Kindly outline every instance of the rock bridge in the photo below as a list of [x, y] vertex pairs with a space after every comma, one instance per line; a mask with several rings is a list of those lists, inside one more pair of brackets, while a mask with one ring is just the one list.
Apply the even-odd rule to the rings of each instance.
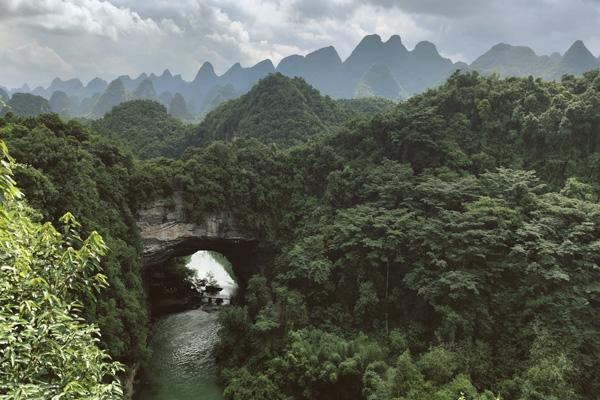
[[143, 243], [142, 266], [148, 266], [160, 264], [172, 258], [190, 255], [200, 250], [209, 250], [216, 251], [224, 255], [231, 263], [235, 273], [241, 284], [245, 283], [250, 276], [259, 272], [256, 256], [257, 240], [251, 235], [245, 232], [239, 227], [231, 213], [214, 213], [206, 215], [201, 222], [191, 221], [184, 212], [182, 192], [175, 192], [171, 198], [163, 199], [149, 203], [139, 211], [137, 222]]

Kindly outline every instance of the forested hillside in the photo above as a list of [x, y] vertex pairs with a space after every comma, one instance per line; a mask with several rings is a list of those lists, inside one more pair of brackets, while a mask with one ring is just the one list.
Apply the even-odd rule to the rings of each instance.
[[49, 103], [44, 97], [23, 93], [16, 93], [9, 100], [4, 96], [0, 96], [4, 98], [0, 111], [0, 115], [5, 114], [9, 112], [17, 115], [34, 116], [46, 113], [50, 113], [52, 111]]
[[18, 164], [14, 170], [15, 178], [26, 197], [29, 204], [41, 212], [44, 219], [57, 224], [62, 216], [68, 212], [75, 216], [82, 226], [78, 233], [84, 237], [94, 229], [101, 234], [109, 250], [102, 259], [101, 268], [111, 285], [99, 296], [86, 296], [80, 300], [84, 301], [83, 314], [88, 320], [97, 324], [102, 332], [102, 343], [117, 360], [130, 364], [145, 357], [148, 320], [140, 274], [140, 242], [135, 222], [134, 209], [141, 199], [137, 197], [135, 186], [137, 168], [133, 159], [113, 145], [107, 144], [79, 123], [72, 121], [66, 124], [56, 115], [45, 115], [38, 117], [22, 117], [8, 116], [0, 119], [0, 139], [4, 140]]
[[309, 137], [318, 133], [325, 133], [335, 126], [341, 125], [352, 116], [352, 108], [344, 106], [328, 97], [323, 96], [301, 78], [289, 78], [279, 74], [272, 74], [263, 79], [246, 94], [237, 99], [226, 102], [207, 115], [196, 131], [192, 144], [197, 145], [216, 140], [228, 141], [246, 138], [255, 138], [266, 143], [295, 144], [305, 141]]
[[98, 134], [123, 144], [140, 158], [149, 158], [163, 156], [175, 157], [183, 152], [186, 141], [191, 132], [191, 128], [176, 118], [169, 115], [166, 108], [162, 104], [149, 100], [136, 100], [123, 103], [115, 107], [101, 119], [93, 121], [91, 125]]
[[186, 149], [201, 146], [217, 140], [230, 141], [247, 138], [254, 138], [266, 143], [276, 143], [286, 146], [305, 142], [315, 135], [332, 131], [354, 118], [372, 115], [393, 108], [396, 103], [382, 98], [335, 100], [321, 94], [300, 78], [289, 78], [279, 74], [273, 74], [259, 81], [251, 91], [237, 99], [228, 101], [207, 114], [200, 124], [186, 124], [168, 114], [164, 106], [156, 102], [148, 100], [137, 100], [125, 102], [114, 108], [102, 118], [91, 122], [91, 125], [98, 134], [124, 145], [139, 157], [144, 159], [163, 156], [173, 158], [179, 157]]
[[[137, 151], [137, 144], [153, 149], [170, 148], [174, 135], [165, 135], [153, 125], [171, 126], [163, 108], [143, 100], [121, 106], [89, 129], [75, 122], [64, 123], [55, 115], [27, 118], [9, 115], [0, 119], [0, 135], [20, 164], [15, 175], [30, 203], [55, 223], [69, 209], [87, 229], [96, 229], [104, 236], [109, 250], [102, 263], [110, 287], [95, 302], [87, 296], [83, 314], [101, 327], [102, 343], [116, 358], [129, 364], [144, 358], [147, 320], [140, 281], [139, 240], [134, 217], [141, 202], [182, 190], [188, 218], [199, 222], [209, 212], [228, 211], [257, 239], [262, 272], [245, 283], [243, 299], [221, 313], [220, 343], [215, 348], [226, 399], [322, 399], [409, 400], [504, 399], [508, 400], [567, 399], [596, 400], [600, 395], [600, 276], [598, 248], [600, 241], [600, 113], [600, 71], [591, 71], [580, 77], [566, 76], [561, 82], [456, 73], [442, 86], [394, 105], [376, 100], [332, 101], [299, 80], [272, 74], [244, 96], [221, 105], [193, 130], [192, 139], [181, 157], [139, 160], [94, 133], [93, 128]], [[153, 110], [146, 118], [138, 115]]]
[[[596, 164], [598, 125], [598, 71], [581, 78], [567, 77], [561, 84], [532, 79], [481, 77], [476, 74], [457, 74], [440, 88], [414, 98], [390, 111], [287, 150], [270, 148], [256, 142], [240, 140], [227, 145], [217, 143], [191, 154], [178, 167], [177, 180], [184, 184], [193, 216], [214, 208], [234, 209], [262, 241], [261, 246], [274, 252], [266, 276], [250, 280], [243, 305], [222, 314], [222, 340], [217, 351], [229, 399], [261, 397], [283, 398], [456, 399], [463, 393], [469, 398], [492, 398], [492, 393], [506, 399], [569, 398], [595, 399], [599, 392], [597, 371], [600, 348], [596, 315], [599, 303], [596, 245], [600, 235]], [[212, 187], [209, 198], [200, 188]]]

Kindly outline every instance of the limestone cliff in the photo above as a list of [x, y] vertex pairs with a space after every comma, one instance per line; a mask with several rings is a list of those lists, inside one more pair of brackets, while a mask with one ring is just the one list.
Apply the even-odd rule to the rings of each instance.
[[183, 206], [182, 193], [176, 192], [172, 198], [154, 201], [139, 211], [138, 225], [143, 243], [143, 252], [142, 261], [143, 265], [151, 265], [161, 263], [172, 257], [188, 255], [198, 250], [212, 250], [219, 251], [227, 256], [236, 258], [241, 249], [255, 248], [256, 240], [241, 230], [230, 213], [215, 213], [207, 215], [201, 222], [192, 222], [186, 217]]

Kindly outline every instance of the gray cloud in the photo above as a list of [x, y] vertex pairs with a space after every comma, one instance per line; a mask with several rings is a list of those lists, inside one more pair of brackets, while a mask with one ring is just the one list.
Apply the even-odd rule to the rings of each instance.
[[151, 34], [160, 32], [159, 24], [154, 20], [141, 18], [138, 13], [130, 9], [117, 7], [111, 3], [99, 0], [82, 0], [72, 1], [50, 0], [3, 0], [0, 7], [0, 19], [15, 23], [53, 32], [63, 32], [69, 34], [88, 34], [108, 37], [117, 40], [122, 34], [134, 33]]
[[390, 8], [395, 7], [410, 13], [438, 16], [451, 17], [451, 18], [462, 17], [484, 12], [494, 5], [494, 1], [468, 0], [456, 0], [450, 1], [428, 0], [367, 0], [368, 3], [386, 8]]
[[242, 0], [20, 0], [0, 0], [0, 85], [19, 86], [24, 82], [46, 85], [55, 76], [66, 78], [77, 76], [87, 80], [97, 76], [110, 79], [124, 73], [136, 75], [142, 72], [161, 72], [165, 67], [190, 79], [203, 61], [211, 61], [221, 73], [238, 60], [246, 66], [270, 57], [275, 63], [285, 56], [294, 53], [305, 53], [327, 45], [334, 45], [344, 59], [364, 34], [378, 33], [385, 38], [399, 33], [408, 48], [423, 40], [435, 42], [442, 54], [469, 62], [498, 42], [529, 45], [539, 53], [564, 52], [573, 41], [581, 38], [595, 54], [600, 53], [600, 0], [488, 0]]
[[381, 9], [395, 9], [402, 10], [408, 13], [437, 16], [454, 17], [462, 17], [483, 11], [488, 8], [491, 3], [483, 1], [473, 0], [457, 0], [451, 1], [429, 0], [335, 0], [328, 1], [316, 0], [296, 0], [293, 4], [293, 9], [298, 12], [300, 17], [319, 19], [327, 18], [333, 16], [336, 18], [344, 17], [351, 13], [362, 5], [369, 5], [377, 7]]

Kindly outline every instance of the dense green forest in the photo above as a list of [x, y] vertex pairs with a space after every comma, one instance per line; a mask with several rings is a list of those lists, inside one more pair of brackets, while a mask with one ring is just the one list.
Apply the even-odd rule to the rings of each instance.
[[[103, 347], [116, 359], [129, 365], [144, 358], [147, 320], [140, 278], [140, 242], [134, 215], [142, 202], [183, 189], [188, 217], [200, 221], [207, 212], [227, 210], [258, 239], [262, 274], [248, 280], [238, 304], [221, 312], [220, 344], [215, 348], [226, 399], [357, 399], [374, 400], [539, 399], [597, 399], [600, 395], [600, 274], [598, 248], [600, 241], [600, 71], [592, 71], [581, 77], [565, 76], [561, 82], [456, 73], [443, 85], [395, 105], [369, 98], [352, 101], [334, 101], [320, 95], [301, 80], [271, 74], [246, 95], [219, 106], [197, 126], [179, 125], [161, 109], [143, 101], [122, 105], [90, 126], [60, 120], [56, 115], [20, 117], [10, 114], [0, 119], [0, 135], [19, 164], [14, 173], [30, 204], [55, 224], [68, 210], [88, 229], [98, 230], [109, 249], [101, 264], [110, 286], [95, 299], [84, 294], [83, 316], [100, 327]], [[156, 125], [179, 132], [164, 137]], [[148, 112], [148, 126], [135, 113]], [[172, 145], [180, 137], [186, 146]]]
[[186, 138], [190, 135], [191, 127], [168, 114], [167, 109], [162, 105], [152, 100], [135, 100], [122, 103], [115, 107], [102, 118], [91, 122], [94, 131], [102, 136], [118, 141], [139, 157], [148, 158], [164, 156], [175, 157], [185, 151]]
[[71, 214], [67, 213], [60, 218], [60, 232], [49, 223], [41, 223], [40, 216], [23, 201], [22, 194], [13, 180], [14, 160], [10, 158], [4, 142], [0, 142], [0, 257], [2, 265], [0, 271], [0, 397], [4, 399], [109, 399], [122, 397], [123, 392], [116, 376], [122, 366], [112, 361], [106, 352], [97, 347], [98, 329], [81, 318], [81, 298], [93, 296], [107, 284], [107, 278], [99, 272], [99, 261], [106, 251], [105, 243], [97, 231], [84, 238], [77, 232], [81, 226]]
[[131, 155], [125, 154], [114, 145], [107, 143], [76, 121], [64, 122], [55, 113], [36, 117], [18, 117], [10, 115], [0, 119], [0, 137], [7, 143], [11, 155], [18, 163], [14, 170], [15, 178], [24, 193], [29, 204], [41, 212], [44, 219], [57, 223], [66, 212], [74, 214], [83, 227], [78, 233], [85, 236], [94, 230], [101, 234], [110, 250], [102, 259], [100, 266], [111, 284], [97, 297], [86, 296], [80, 300], [84, 301], [83, 313], [88, 320], [96, 322], [102, 331], [103, 347], [107, 348], [112, 356], [128, 364], [144, 358], [146, 352], [147, 316], [141, 279], [139, 253], [141, 247], [133, 210], [139, 200], [135, 191], [137, 169]]
[[[444, 86], [403, 103], [393, 110], [366, 120], [355, 120], [334, 133], [289, 150], [274, 152], [264, 174], [255, 166], [267, 164], [264, 146], [260, 158], [233, 174], [256, 170], [251, 191], [237, 199], [238, 189], [228, 186], [222, 207], [241, 208], [240, 217], [276, 248], [268, 279], [258, 277], [248, 284], [245, 306], [223, 313], [223, 338], [218, 353], [227, 386], [227, 399], [255, 398], [258, 390], [263, 396], [319, 399], [348, 398], [451, 399], [465, 392], [470, 399], [487, 389], [507, 399], [598, 397], [598, 303], [598, 210], [597, 199], [598, 71], [581, 78], [567, 77], [560, 84], [531, 79], [502, 79], [457, 73]], [[213, 145], [192, 156], [180, 173], [192, 181], [189, 192], [199, 183], [193, 165], [204, 165], [218, 153], [224, 165], [241, 165], [243, 147], [263, 145], [235, 142], [226, 154], [223, 145]]]

